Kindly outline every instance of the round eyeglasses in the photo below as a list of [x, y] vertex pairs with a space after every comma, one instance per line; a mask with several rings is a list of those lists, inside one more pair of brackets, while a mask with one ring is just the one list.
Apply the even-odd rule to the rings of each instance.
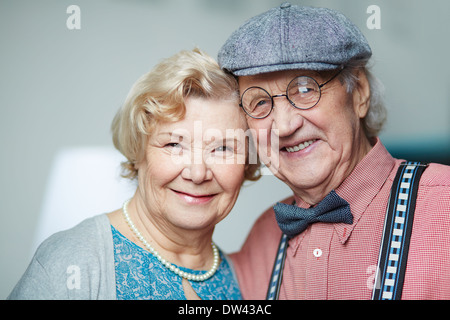
[[306, 110], [316, 106], [321, 97], [321, 88], [328, 83], [335, 79], [344, 68], [340, 67], [338, 71], [327, 81], [319, 85], [315, 79], [307, 76], [299, 76], [290, 81], [286, 90], [286, 94], [271, 95], [264, 89], [256, 86], [247, 88], [242, 95], [240, 105], [249, 116], [256, 119], [262, 119], [267, 117], [271, 112], [274, 106], [273, 98], [285, 96], [292, 106], [299, 109]]

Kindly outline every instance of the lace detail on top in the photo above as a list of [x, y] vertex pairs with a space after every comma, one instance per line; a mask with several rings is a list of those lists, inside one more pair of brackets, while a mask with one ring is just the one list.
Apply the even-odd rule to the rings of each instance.
[[[140, 247], [128, 239], [112, 226], [111, 227], [113, 236], [116, 283], [116, 292], [118, 300], [184, 300], [186, 299], [182, 285], [182, 279], [162, 265], [151, 253]], [[224, 258], [223, 253], [220, 251], [221, 262], [215, 275], [209, 279], [201, 282], [189, 281], [193, 289], [202, 300], [238, 300], [242, 299], [239, 288], [229, 264]], [[202, 274], [204, 271], [193, 270], [178, 266], [183, 271], [195, 274]]]

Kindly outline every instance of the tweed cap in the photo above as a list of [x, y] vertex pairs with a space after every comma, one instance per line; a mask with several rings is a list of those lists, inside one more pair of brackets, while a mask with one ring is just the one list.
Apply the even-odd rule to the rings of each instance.
[[370, 46], [361, 31], [347, 18], [342, 14], [333, 10], [324, 8], [302, 7], [284, 3], [277, 7], [269, 10], [250, 19], [234, 32], [219, 51], [218, 60], [220, 66], [237, 76], [253, 75], [261, 73], [295, 69], [318, 70], [316, 71], [334, 69], [354, 59], [363, 58], [369, 58], [372, 54]]

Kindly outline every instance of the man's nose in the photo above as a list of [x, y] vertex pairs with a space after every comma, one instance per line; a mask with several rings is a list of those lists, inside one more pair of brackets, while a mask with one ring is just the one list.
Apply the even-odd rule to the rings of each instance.
[[288, 136], [292, 134], [297, 130], [303, 126], [304, 119], [299, 109], [295, 108], [289, 101], [285, 95], [278, 95], [273, 97], [273, 102], [274, 104], [271, 116], [273, 120], [272, 129], [277, 129], [280, 137]]

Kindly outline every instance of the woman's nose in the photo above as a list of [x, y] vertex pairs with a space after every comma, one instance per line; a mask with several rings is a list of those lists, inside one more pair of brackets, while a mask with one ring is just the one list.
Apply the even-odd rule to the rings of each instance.
[[182, 172], [182, 177], [191, 181], [196, 184], [200, 184], [204, 182], [212, 179], [212, 172], [210, 167], [205, 161], [202, 156], [200, 157], [194, 157], [191, 159], [191, 163], [186, 165]]

